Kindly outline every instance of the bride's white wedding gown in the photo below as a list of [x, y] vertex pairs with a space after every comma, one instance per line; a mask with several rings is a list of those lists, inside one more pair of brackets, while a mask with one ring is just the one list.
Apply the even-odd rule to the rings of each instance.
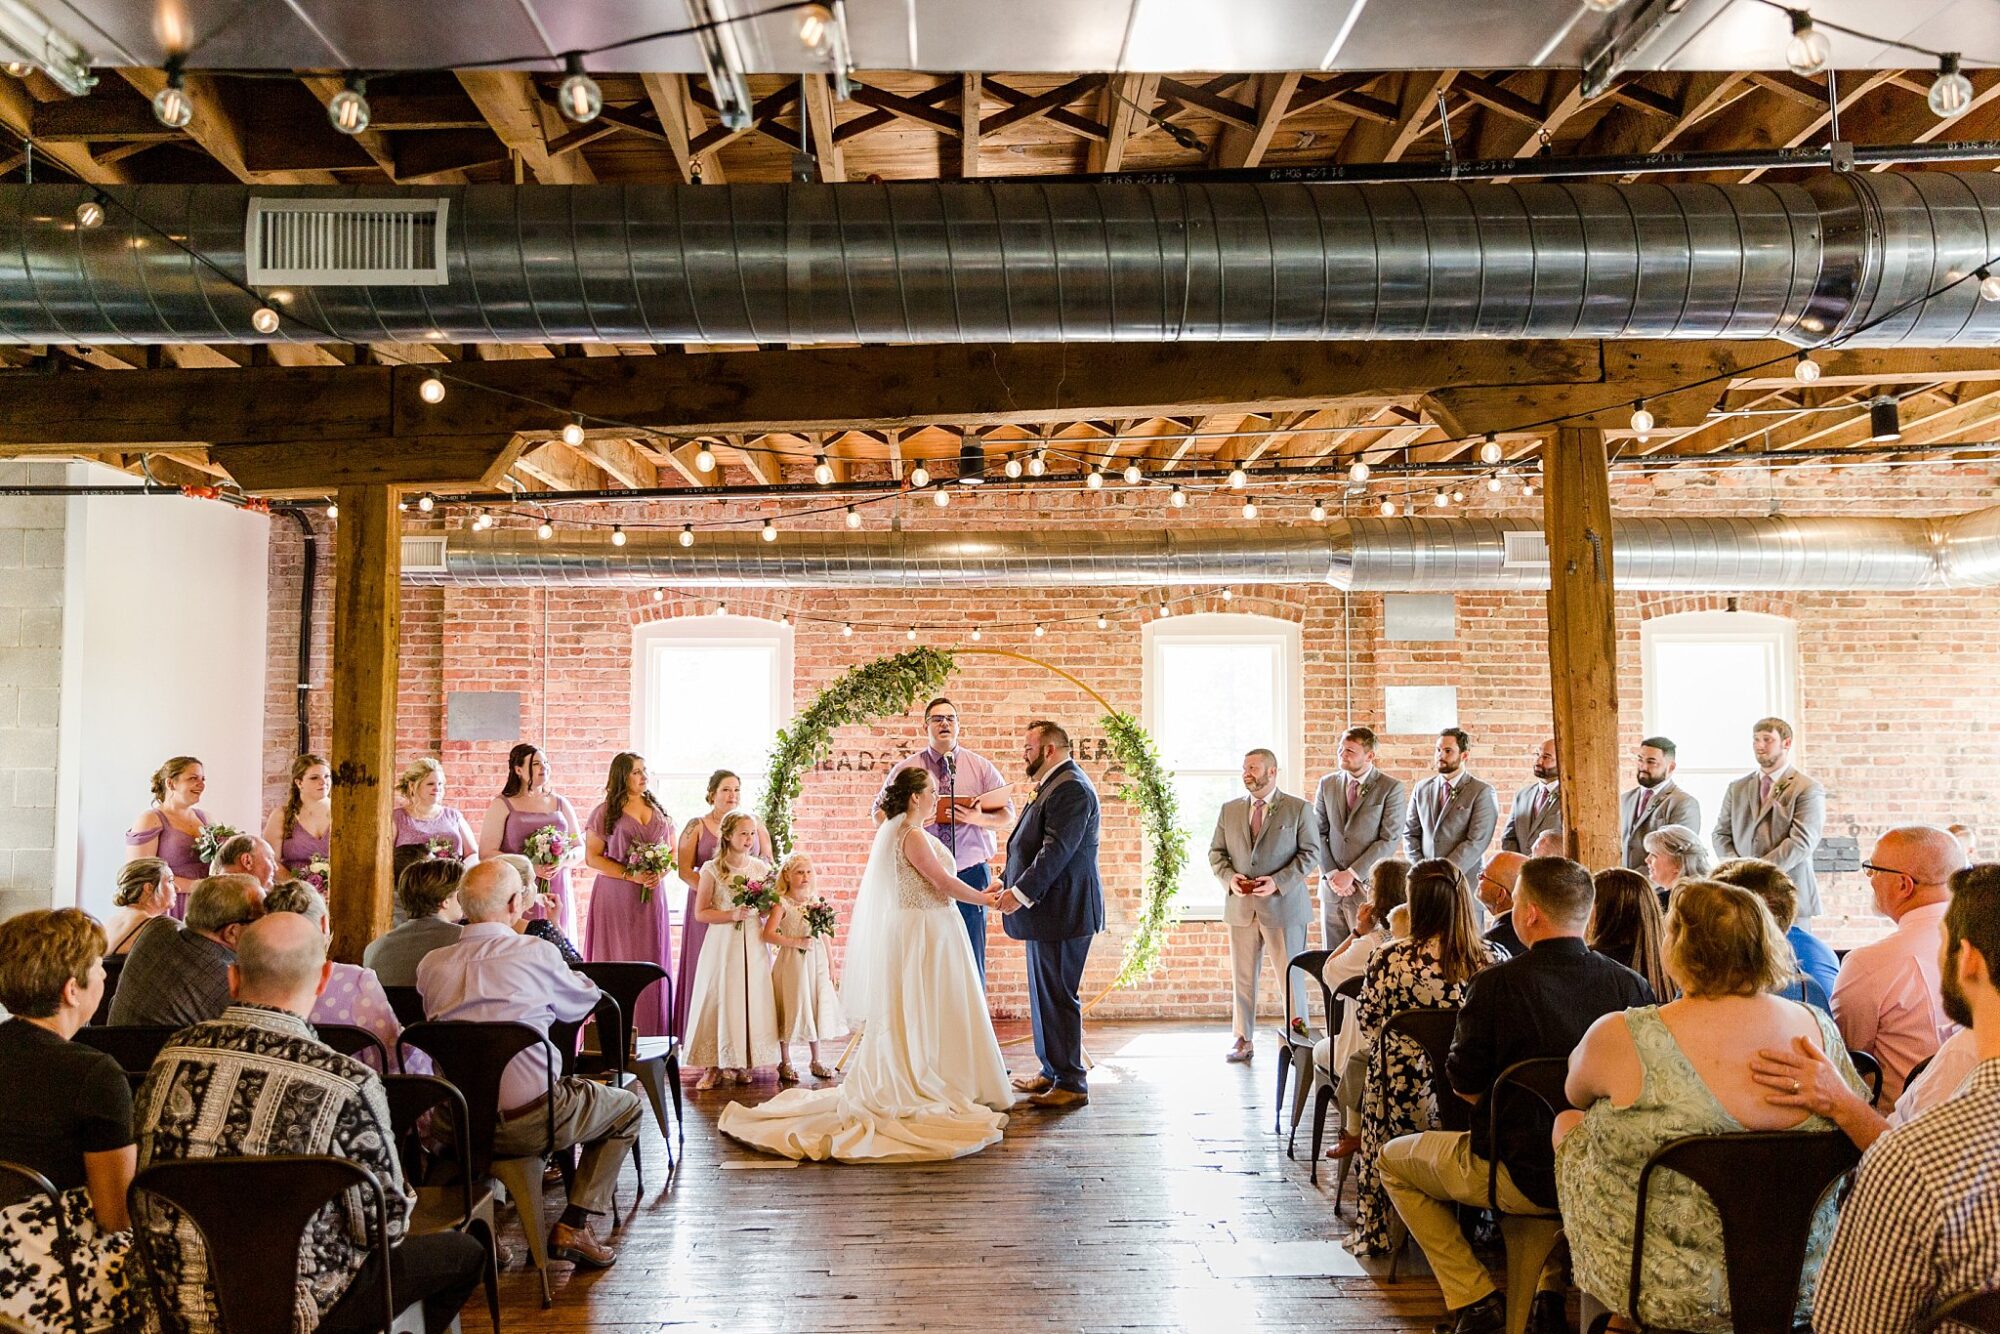
[[[723, 1109], [717, 1124], [723, 1132], [763, 1151], [795, 1159], [888, 1162], [940, 1160], [972, 1154], [999, 1141], [1014, 1094], [993, 1029], [962, 918], [951, 901], [926, 882], [901, 851], [906, 817], [899, 816], [880, 827], [850, 922], [843, 1004], [861, 1034], [843, 1084], [825, 1089], [787, 1091], [756, 1108], [733, 1103]], [[925, 833], [944, 865], [951, 865], [942, 845]]]

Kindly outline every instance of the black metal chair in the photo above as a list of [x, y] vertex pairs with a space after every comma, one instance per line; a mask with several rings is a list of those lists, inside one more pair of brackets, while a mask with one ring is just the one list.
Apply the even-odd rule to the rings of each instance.
[[533, 1264], [540, 1274], [544, 1309], [553, 1304], [547, 1269], [547, 1228], [544, 1209], [543, 1168], [554, 1152], [554, 1067], [547, 1067], [545, 1100], [540, 1110], [546, 1125], [543, 1148], [532, 1156], [496, 1158], [493, 1144], [500, 1125], [500, 1084], [506, 1068], [516, 1054], [543, 1046], [543, 1035], [530, 1025], [514, 1022], [424, 1021], [405, 1026], [398, 1043], [399, 1062], [407, 1065], [407, 1051], [414, 1047], [430, 1056], [437, 1070], [463, 1093], [467, 1109], [469, 1169], [475, 1179], [499, 1178], [519, 1213]]
[[114, 1058], [135, 1088], [143, 1079], [161, 1050], [180, 1028], [164, 1025], [88, 1025], [75, 1032], [74, 1041], [104, 1052]]
[[315, 1024], [313, 1029], [323, 1043], [338, 1052], [369, 1064], [380, 1074], [390, 1073], [389, 1053], [379, 1037], [370, 1031], [357, 1025], [333, 1024]]
[[162, 1200], [185, 1216], [202, 1235], [223, 1334], [255, 1334], [292, 1328], [302, 1233], [319, 1210], [356, 1188], [362, 1192], [370, 1214], [371, 1261], [382, 1272], [382, 1330], [393, 1330], [399, 1318], [388, 1261], [388, 1216], [385, 1189], [371, 1170], [349, 1159], [325, 1155], [280, 1155], [259, 1157], [214, 1157], [155, 1162], [139, 1172], [128, 1192], [134, 1239], [156, 1301], [171, 1304], [175, 1298], [162, 1276], [154, 1248], [172, 1234], [170, 1219], [158, 1209]]
[[50, 1200], [58, 1242], [54, 1252], [62, 1257], [62, 1275], [68, 1298], [69, 1327], [79, 1334], [84, 1334], [89, 1328], [83, 1308], [77, 1274], [68, 1259], [74, 1249], [69, 1236], [69, 1222], [62, 1206], [60, 1194], [51, 1182], [32, 1168], [0, 1159], [0, 1208], [7, 1208], [43, 1195]]
[[[429, 1075], [389, 1074], [382, 1079], [405, 1176], [418, 1197], [408, 1227], [409, 1235], [427, 1235], [447, 1231], [465, 1231], [484, 1244], [486, 1251], [485, 1291], [495, 1334], [500, 1334], [496, 1200], [491, 1180], [473, 1173], [468, 1110], [462, 1093], [446, 1079]], [[419, 1129], [426, 1114], [442, 1108], [449, 1126], [441, 1126], [439, 1117], [430, 1118], [433, 1131], [448, 1128], [452, 1139], [452, 1161], [457, 1179], [456, 1185], [428, 1185], [427, 1159]]]
[[1867, 1052], [1850, 1049], [1848, 1055], [1857, 1072], [1869, 1084], [1871, 1093], [1870, 1103], [1879, 1103], [1884, 1081], [1883, 1070], [1878, 1060]]
[[1656, 1173], [1664, 1170], [1684, 1176], [1707, 1194], [1719, 1213], [1732, 1328], [1739, 1334], [1793, 1334], [1796, 1302], [1813, 1218], [1820, 1202], [1858, 1162], [1859, 1152], [1844, 1134], [1770, 1130], [1686, 1137], [1664, 1145], [1652, 1155], [1639, 1176], [1628, 1303], [1636, 1319], [1641, 1310], [1643, 1261], [1649, 1193]]
[[[674, 1165], [674, 1139], [684, 1142], [685, 1133], [680, 1072], [680, 1041], [674, 1037], [642, 1037], [637, 1034], [635, 1017], [640, 999], [650, 986], [660, 986], [662, 1013], [671, 1013], [674, 1001], [673, 979], [663, 967], [647, 961], [603, 961], [571, 965], [618, 1003], [624, 1031], [625, 1069], [642, 1085], [650, 1101], [660, 1130], [668, 1145], [669, 1167]], [[665, 1106], [670, 1094], [674, 1120], [680, 1124], [677, 1134], [671, 1134]], [[607, 1049], [621, 1044], [615, 1033], [605, 1043]], [[587, 1060], [580, 1068], [587, 1074], [595, 1073]]]
[[[1296, 1125], [1310, 1081], [1312, 1049], [1319, 1037], [1325, 1035], [1312, 1028], [1309, 1016], [1295, 1016], [1292, 1011], [1291, 975], [1293, 971], [1304, 971], [1317, 980], [1323, 993], [1327, 991], [1321, 974], [1330, 950], [1306, 950], [1292, 957], [1287, 963], [1280, 980], [1284, 1020], [1277, 1062], [1277, 1088], [1274, 1115], [1274, 1133], [1281, 1132], [1288, 1073], [1295, 1062], [1300, 1066], [1299, 1094], [1294, 1099], [1293, 1121]], [[1296, 1017], [1306, 1020], [1305, 1032], [1294, 1031], [1293, 1022]]]
[[1982, 1290], [1959, 1294], [1941, 1303], [1927, 1314], [1921, 1327], [1922, 1334], [1932, 1334], [1951, 1325], [1966, 1327], [1984, 1334], [2000, 1334], [2000, 1290]]
[[1913, 1066], [1906, 1077], [1904, 1086], [1906, 1090], [1916, 1084], [1934, 1059], [1934, 1055], [1925, 1057]]
[[[1314, 1064], [1314, 1106], [1310, 1182], [1316, 1186], [1318, 1165], [1321, 1160], [1326, 1119], [1331, 1105], [1337, 1096], [1342, 1071], [1332, 1068], [1332, 1055], [1329, 1051], [1329, 1067], [1323, 1072]], [[1337, 1034], [1338, 1026], [1332, 1020], [1336, 1004], [1343, 1007], [1357, 1005], [1365, 977], [1357, 976], [1345, 981], [1338, 987], [1326, 991], [1329, 1035]], [[1342, 1158], [1336, 1174], [1335, 1213], [1339, 1216], [1341, 1198], [1348, 1175], [1350, 1160]], [[1300, 1116], [1296, 1110], [1291, 1133], [1295, 1141]], [[1292, 1145], [1288, 1142], [1288, 1157], [1292, 1152]], [[1324, 988], [1323, 972], [1320, 985]]]
[[1495, 1155], [1489, 1160], [1487, 1206], [1498, 1218], [1506, 1259], [1506, 1327], [1509, 1334], [1524, 1334], [1532, 1309], [1535, 1284], [1562, 1234], [1560, 1211], [1551, 1209], [1519, 1214], [1502, 1209], [1498, 1199], [1498, 1162], [1499, 1124], [1502, 1107], [1510, 1098], [1535, 1097], [1549, 1111], [1551, 1131], [1554, 1116], [1569, 1107], [1565, 1086], [1568, 1064], [1566, 1057], [1524, 1059], [1501, 1070], [1484, 1100], [1488, 1129], [1487, 1144]]
[[415, 986], [385, 986], [384, 992], [399, 1023], [406, 1026], [424, 1021], [427, 1017], [421, 995]]
[[[1458, 1010], [1438, 1008], [1398, 1011], [1384, 1023], [1376, 1038], [1376, 1057], [1371, 1057], [1371, 1069], [1386, 1061], [1385, 1046], [1393, 1037], [1405, 1037], [1417, 1043], [1426, 1058], [1440, 1130], [1461, 1131], [1470, 1129], [1471, 1107], [1453, 1093], [1446, 1070], [1446, 1061], [1458, 1014]], [[1398, 1278], [1403, 1246], [1398, 1246], [1391, 1258], [1390, 1281]]]
[[124, 954], [110, 954], [103, 957], [105, 983], [100, 1002], [89, 1023], [100, 1026], [108, 1024], [111, 1006], [128, 956]]

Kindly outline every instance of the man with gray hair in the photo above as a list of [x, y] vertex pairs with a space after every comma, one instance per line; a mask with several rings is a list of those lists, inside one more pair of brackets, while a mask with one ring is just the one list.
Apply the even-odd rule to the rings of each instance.
[[[233, 1001], [219, 1017], [183, 1030], [164, 1048], [134, 1099], [140, 1165], [183, 1159], [313, 1154], [343, 1157], [370, 1169], [382, 1184], [389, 1203], [390, 1273], [399, 1302], [422, 1302], [427, 1331], [447, 1330], [483, 1272], [484, 1246], [463, 1232], [407, 1236], [414, 1197], [403, 1181], [383, 1085], [373, 1069], [320, 1043], [306, 1020], [328, 977], [325, 937], [316, 923], [294, 913], [276, 912], [241, 930], [227, 979]], [[380, 1267], [364, 1268], [371, 1211], [351, 1192], [314, 1215], [301, 1246], [296, 1304], [321, 1334], [352, 1334], [380, 1328]], [[191, 1331], [215, 1331], [220, 1323], [206, 1250], [193, 1224], [158, 1197], [142, 1196], [132, 1224], [145, 1232], [164, 1290], [174, 1293], [179, 1321]]]
[[111, 1024], [182, 1027], [219, 1017], [229, 1002], [228, 974], [243, 929], [263, 916], [264, 887], [248, 875], [221, 875], [198, 881], [190, 896], [184, 924], [164, 915], [143, 926], [128, 954], [108, 1016]]
[[[504, 861], [489, 858], [468, 869], [458, 887], [458, 900], [467, 920], [458, 940], [428, 952], [417, 965], [416, 982], [430, 1020], [525, 1023], [546, 1036], [551, 1023], [581, 1020], [595, 1009], [601, 993], [587, 978], [571, 970], [554, 944], [514, 930], [531, 897], [519, 873]], [[502, 1077], [495, 1152], [506, 1157], [541, 1153], [551, 1124], [557, 1151], [581, 1144], [583, 1151], [566, 1208], [548, 1238], [548, 1256], [584, 1267], [603, 1268], [617, 1260], [617, 1251], [594, 1237], [589, 1220], [609, 1207], [616, 1179], [638, 1133], [643, 1105], [637, 1093], [575, 1077], [556, 1077], [550, 1095], [549, 1072], [559, 1069], [559, 1054], [547, 1042], [517, 1054]]]
[[211, 875], [243, 874], [256, 880], [268, 891], [277, 881], [278, 861], [269, 843], [257, 835], [237, 834], [226, 841], [218, 850], [210, 866]]

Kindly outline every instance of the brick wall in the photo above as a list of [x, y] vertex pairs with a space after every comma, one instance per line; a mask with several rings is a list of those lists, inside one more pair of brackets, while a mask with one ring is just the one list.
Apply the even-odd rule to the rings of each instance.
[[[725, 595], [732, 614], [797, 618], [793, 691], [802, 705], [847, 666], [906, 648], [905, 625], [927, 624], [926, 642], [961, 646], [973, 624], [990, 626], [981, 646], [1020, 649], [1077, 675], [1120, 706], [1140, 711], [1142, 592], [1128, 589], [988, 590], [973, 594], [681, 589], [658, 602], [641, 590], [405, 589], [399, 754], [441, 754], [455, 798], [476, 821], [504, 774], [504, 747], [442, 742], [445, 691], [512, 689], [523, 693], [523, 736], [548, 748], [559, 788], [583, 813], [596, 801], [610, 755], [630, 744], [631, 627], [648, 618], [706, 614]], [[1787, 615], [1798, 625], [1802, 750], [1831, 790], [1827, 831], [1869, 839], [1884, 826], [1914, 819], [1988, 826], [1988, 724], [1977, 702], [2000, 691], [2000, 592], [1744, 595], [1740, 608]], [[1475, 735], [1475, 766], [1507, 794], [1527, 779], [1525, 753], [1549, 731], [1543, 595], [1488, 592], [1458, 596], [1458, 639], [1440, 644], [1384, 644], [1381, 599], [1318, 586], [1240, 587], [1226, 605], [1216, 590], [1176, 597], [1176, 609], [1263, 613], [1302, 625], [1307, 774], [1286, 786], [1305, 790], [1333, 765], [1337, 735], [1348, 722], [1379, 722], [1386, 685], [1455, 684], [1462, 723]], [[1992, 502], [1995, 468], [1727, 471], [1618, 478], [1613, 499], [1621, 514], [1953, 514]], [[1038, 668], [997, 658], [969, 658], [952, 688], [971, 745], [1009, 764], [1020, 722], [1049, 713], [1093, 737], [1095, 709], [1073, 688]], [[1170, 514], [1157, 498], [1075, 494], [1017, 498], [987, 494], [942, 512], [920, 502], [904, 510], [905, 526], [1160, 526]], [[1188, 922], [1175, 929], [1159, 974], [1147, 985], [1105, 1000], [1103, 1014], [1225, 1014], [1229, 998], [1226, 932], [1218, 923]], [[837, 896], [850, 893], [866, 851], [867, 805], [881, 774], [847, 770], [814, 775], [797, 812], [797, 834]], [[265, 774], [268, 799], [278, 801], [292, 747], [290, 690], [296, 647], [298, 537], [275, 527], [271, 559], [271, 734]], [[1103, 864], [1111, 894], [1111, 934], [1095, 948], [1086, 991], [1107, 985], [1128, 930], [1140, 880], [1138, 822], [1128, 807], [1107, 802]], [[1640, 623], [1649, 616], [1724, 606], [1715, 595], [1624, 594], [1619, 598], [1621, 741], [1629, 748], [1641, 737]], [[312, 711], [314, 744], [323, 747], [331, 542], [323, 542]], [[1836, 940], [1871, 932], [1859, 878], [1842, 875], [1825, 887]], [[995, 1007], [1018, 1013], [1026, 998], [1018, 951], [997, 937], [990, 952]], [[841, 737], [843, 750], [903, 751], [921, 740], [915, 718], [891, 721]], [[1391, 773], [1416, 775], [1429, 760], [1429, 736], [1385, 737], [1379, 760]], [[1174, 515], [1174, 523], [1243, 527], [1232, 503], [1216, 498]], [[1536, 516], [1540, 501], [1475, 492], [1470, 512]], [[678, 527], [686, 508], [661, 506], [653, 520]], [[635, 530], [648, 516], [628, 508], [616, 517]], [[1114, 616], [1109, 631], [1094, 628], [1100, 609]], [[1107, 792], [1117, 779], [1087, 765]], [[1192, 831], [1199, 856], [1209, 830]]]

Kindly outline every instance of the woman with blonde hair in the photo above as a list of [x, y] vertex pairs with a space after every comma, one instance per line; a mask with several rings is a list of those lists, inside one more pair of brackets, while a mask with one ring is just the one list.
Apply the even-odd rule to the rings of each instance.
[[119, 873], [113, 908], [106, 917], [104, 927], [109, 942], [108, 955], [119, 955], [128, 951], [138, 932], [148, 922], [169, 910], [174, 900], [177, 884], [172, 868], [159, 857], [148, 857], [126, 862]]
[[207, 863], [196, 852], [197, 840], [212, 821], [197, 804], [205, 789], [205, 772], [200, 760], [191, 756], [176, 756], [163, 763], [150, 780], [152, 802], [124, 836], [128, 862], [156, 856], [169, 864], [178, 882], [170, 912], [178, 919], [185, 915], [187, 897], [195, 883], [209, 875]]
[[813, 933], [807, 910], [815, 901], [812, 861], [804, 852], [793, 851], [777, 869], [778, 902], [766, 923], [763, 939], [777, 951], [771, 967], [780, 1039], [779, 1083], [783, 1085], [799, 1082], [789, 1058], [789, 1043], [804, 1041], [808, 1048], [810, 1073], [817, 1079], [831, 1080], [835, 1073], [820, 1060], [820, 1042], [846, 1031], [847, 1023], [832, 972], [829, 938]]
[[439, 760], [427, 756], [416, 759], [401, 774], [396, 784], [397, 804], [393, 817], [395, 847], [426, 845], [431, 855], [458, 860], [470, 867], [478, 858], [478, 839], [465, 815], [458, 809], [444, 804], [447, 777]]
[[[710, 808], [681, 828], [675, 872], [687, 886], [670, 1031], [673, 1036], [684, 1037], [693, 990], [694, 975], [707, 927], [697, 912], [700, 901], [700, 872], [723, 845], [722, 823], [742, 805], [742, 783], [737, 773], [718, 769], [709, 776], [704, 792]], [[757, 834], [751, 848], [758, 857], [768, 858], [775, 854], [771, 838], [753, 818]]]
[[[1578, 1285], [1590, 1301], [1586, 1324], [1600, 1307], [1629, 1322], [1636, 1314], [1647, 1326], [1714, 1334], [1731, 1328], [1719, 1215], [1704, 1191], [1670, 1172], [1651, 1182], [1643, 1256], [1642, 1313], [1627, 1311], [1639, 1174], [1655, 1150], [1680, 1137], [1760, 1130], [1837, 1131], [1831, 1120], [1768, 1103], [1751, 1070], [1760, 1049], [1787, 1049], [1803, 1037], [1827, 1053], [1850, 1088], [1866, 1097], [1834, 1022], [1823, 1013], [1772, 994], [1790, 980], [1792, 954], [1764, 903], [1748, 890], [1710, 879], [1680, 880], [1666, 924], [1665, 967], [1680, 999], [1603, 1016], [1593, 1024], [1571, 1056], [1566, 1093], [1576, 1111], [1562, 1113], [1555, 1125], [1558, 1194]], [[1799, 1292], [1798, 1319], [1804, 1324], [1835, 1220], [1830, 1198], [1813, 1223]]]
[[286, 801], [266, 821], [264, 840], [276, 851], [280, 865], [295, 873], [305, 870], [314, 860], [325, 861], [330, 858], [331, 804], [331, 768], [323, 758], [311, 753], [299, 755], [291, 765]]

